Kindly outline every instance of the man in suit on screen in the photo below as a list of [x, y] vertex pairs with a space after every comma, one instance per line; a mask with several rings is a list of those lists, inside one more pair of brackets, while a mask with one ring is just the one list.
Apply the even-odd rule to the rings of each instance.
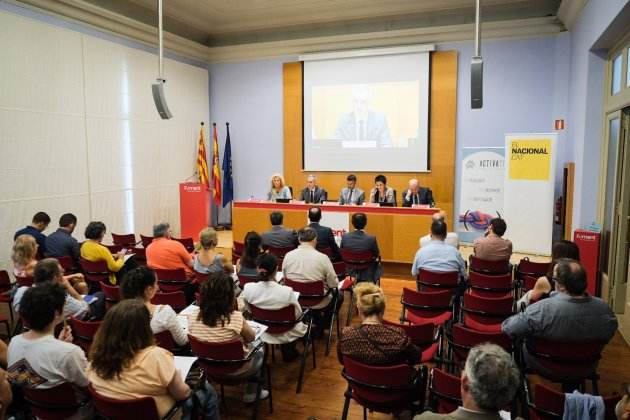
[[301, 191], [298, 199], [307, 203], [320, 203], [327, 200], [327, 191], [317, 185], [316, 179], [315, 175], [310, 174], [307, 179], [307, 186]]
[[352, 87], [353, 99], [353, 111], [342, 116], [338, 123], [337, 127], [333, 136], [336, 139], [359, 142], [366, 141], [371, 141], [376, 142], [377, 147], [391, 147], [391, 138], [385, 114], [370, 109], [371, 93], [366, 85], [356, 85]]
[[434, 200], [432, 195], [432, 191], [428, 188], [423, 188], [419, 186], [419, 181], [416, 179], [411, 179], [409, 182], [409, 188], [404, 191], [402, 196], [403, 200], [402, 205], [404, 207], [410, 207], [415, 204], [434, 205]]

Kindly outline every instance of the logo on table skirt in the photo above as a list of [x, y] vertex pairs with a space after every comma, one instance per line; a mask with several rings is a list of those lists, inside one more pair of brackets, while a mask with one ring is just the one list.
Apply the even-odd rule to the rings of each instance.
[[201, 186], [199, 185], [194, 186], [184, 185], [184, 190], [190, 192], [201, 192]]

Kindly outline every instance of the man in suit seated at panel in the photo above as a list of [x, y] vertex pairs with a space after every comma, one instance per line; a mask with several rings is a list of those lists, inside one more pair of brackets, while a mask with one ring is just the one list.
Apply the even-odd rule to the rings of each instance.
[[316, 248], [320, 250], [328, 248], [332, 253], [332, 260], [337, 261], [341, 259], [338, 246], [331, 228], [320, 225], [322, 214], [320, 207], [313, 207], [309, 209], [308, 216], [310, 222], [309, 227], [313, 228], [317, 233], [317, 243]]
[[460, 273], [461, 278], [465, 278], [465, 263], [459, 251], [455, 248], [445, 242], [447, 234], [447, 226], [444, 220], [433, 220], [431, 227], [431, 240], [427, 245], [420, 248], [416, 253], [412, 267], [412, 276], [416, 277], [420, 269], [423, 269], [435, 272], [451, 272], [456, 271]]
[[[380, 255], [377, 239], [375, 236], [367, 234], [364, 229], [367, 224], [367, 216], [363, 213], [356, 213], [352, 215], [351, 221], [355, 230], [351, 232], [344, 234], [341, 241], [341, 248], [353, 252], [371, 251], [374, 258], [377, 259]], [[382, 272], [382, 268], [379, 262], [375, 260], [372, 266], [359, 275], [359, 280], [369, 280], [378, 283]]]
[[403, 200], [402, 205], [404, 207], [410, 207], [415, 204], [432, 205], [434, 204], [434, 200], [432, 195], [432, 191], [428, 188], [424, 188], [419, 186], [419, 181], [416, 179], [411, 179], [409, 182], [409, 188], [404, 191], [402, 197]]
[[275, 211], [270, 214], [270, 221], [272, 226], [270, 230], [261, 234], [262, 240], [262, 245], [265, 249], [266, 247], [283, 248], [296, 247], [298, 243], [296, 231], [292, 229], [285, 229], [283, 226], [283, 213]]
[[517, 365], [509, 354], [503, 349], [495, 344], [486, 343], [478, 345], [469, 352], [464, 369], [461, 374], [461, 383], [460, 388], [462, 400], [462, 406], [450, 413], [444, 414], [439, 414], [431, 412], [425, 412], [414, 417], [414, 420], [438, 420], [442, 419], [463, 420], [501, 420], [502, 418], [499, 412], [502, 408], [509, 405], [515, 397], [520, 384], [520, 375]]
[[[456, 232], [448, 232], [445, 240], [446, 244], [450, 245], [459, 250], [459, 241], [458, 236]], [[442, 210], [435, 212], [432, 216], [432, 220], [440, 220], [446, 223], [447, 217], [447, 213]], [[424, 247], [428, 245], [431, 240], [431, 233], [428, 234], [420, 238], [420, 247]]]
[[363, 190], [356, 187], [356, 183], [357, 179], [355, 175], [351, 174], [347, 176], [347, 187], [343, 188], [340, 193], [339, 200], [339, 205], [362, 205], [365, 200], [365, 194]]
[[317, 184], [315, 175], [310, 174], [307, 179], [307, 184], [305, 188], [301, 191], [298, 199], [307, 203], [320, 203], [327, 200], [327, 193], [324, 189], [319, 187]]

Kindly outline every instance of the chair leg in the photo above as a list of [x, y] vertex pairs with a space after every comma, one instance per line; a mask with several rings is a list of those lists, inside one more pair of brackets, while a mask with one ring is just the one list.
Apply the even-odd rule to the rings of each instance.
[[363, 419], [366, 420], [367, 420], [367, 409], [364, 405], [363, 407]]
[[272, 394], [273, 394], [272, 390], [271, 369], [269, 365], [265, 363], [266, 367], [267, 384], [268, 388], [269, 396], [268, 395], [269, 401], [269, 411], [271, 415], [273, 412], [273, 399]]
[[332, 339], [334, 323], [336, 315], [336, 300], [335, 302], [335, 307], [333, 307], [333, 311], [331, 316], [331, 320], [329, 328], [329, 332], [327, 340], [327, 342], [325, 350], [325, 354], [326, 358], [329, 355], [330, 351], [331, 337]]
[[256, 376], [257, 387], [256, 388], [256, 395], [252, 416], [252, 420], [256, 420], [258, 412], [260, 397], [262, 390], [263, 379], [262, 377], [263, 373], [263, 369], [261, 368], [259, 372]]
[[304, 350], [301, 359], [300, 368], [297, 386], [296, 393], [300, 393], [301, 392], [302, 384], [304, 373], [306, 361], [309, 345], [309, 338], [307, 333], [307, 337], [306, 340], [304, 344]]
[[313, 369], [317, 368], [316, 367], [316, 353], [315, 344], [315, 340], [311, 340], [311, 343], [310, 343], [312, 355], [313, 361]]
[[348, 415], [349, 405], [351, 397], [351, 389], [349, 386], [345, 393], [345, 398], [342, 416], [341, 420], [347, 420]]
[[347, 313], [346, 326], [350, 326], [351, 324], [353, 312], [353, 296], [351, 292], [350, 296]]

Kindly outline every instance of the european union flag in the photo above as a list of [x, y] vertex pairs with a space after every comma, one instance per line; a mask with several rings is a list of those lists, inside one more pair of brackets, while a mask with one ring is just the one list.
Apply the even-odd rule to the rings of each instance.
[[233, 200], [233, 184], [232, 171], [231, 148], [229, 127], [229, 123], [226, 123], [227, 129], [227, 133], [225, 145], [222, 165], [223, 175], [223, 192], [222, 203], [223, 207]]

